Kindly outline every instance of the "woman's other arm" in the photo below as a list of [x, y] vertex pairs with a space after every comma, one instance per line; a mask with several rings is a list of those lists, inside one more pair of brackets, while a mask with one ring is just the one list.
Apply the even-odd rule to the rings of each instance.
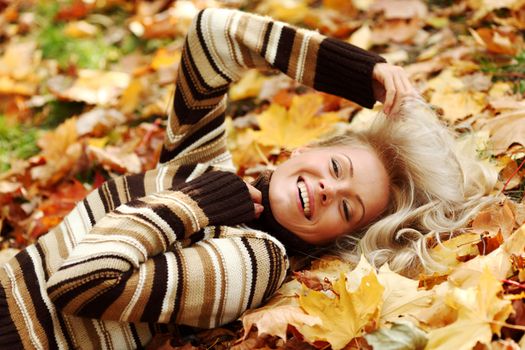
[[160, 164], [176, 160], [181, 163], [190, 162], [203, 162], [228, 158], [225, 141], [224, 115], [226, 106], [226, 94], [230, 83], [239, 79], [243, 71], [249, 68], [277, 68], [299, 82], [319, 90], [344, 97], [367, 107], [372, 107], [375, 102], [372, 71], [377, 62], [386, 62], [382, 57], [341, 41], [325, 37], [317, 32], [296, 28], [270, 18], [227, 9], [205, 9], [197, 15], [189, 31], [183, 51], [172, 107], [170, 113], [164, 146], [160, 158]]
[[[108, 307], [117, 299], [133, 295], [133, 289], [122, 288], [130, 278], [137, 278], [140, 269], [147, 265], [151, 268], [160, 260], [150, 261], [173, 247], [174, 243], [204, 233], [203, 228], [207, 226], [226, 224], [232, 225], [254, 219], [254, 206], [247, 188], [243, 181], [234, 174], [216, 171], [207, 173], [174, 189], [152, 194], [121, 205], [100, 220], [83, 238], [56, 272], [50, 276], [47, 286], [49, 295], [58, 307], [66, 312], [85, 316], [92, 315], [93, 310], [101, 311]], [[97, 305], [104, 306], [101, 310]]]

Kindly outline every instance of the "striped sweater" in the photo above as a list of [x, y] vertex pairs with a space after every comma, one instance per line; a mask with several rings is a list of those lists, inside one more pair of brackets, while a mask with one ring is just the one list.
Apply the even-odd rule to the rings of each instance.
[[320, 90], [347, 98], [369, 107], [375, 102], [372, 91], [371, 76], [374, 64], [383, 61], [380, 57], [339, 41], [324, 37], [317, 32], [298, 29], [267, 18], [232, 10], [206, 9], [197, 15], [188, 34], [183, 53], [163, 148], [158, 167], [145, 173], [120, 177], [107, 182], [78, 204], [62, 223], [0, 268], [0, 306], [0, 345], [9, 343], [2, 331], [2, 305], [6, 304], [16, 331], [10, 333], [26, 348], [131, 349], [145, 347], [160, 324], [183, 324], [200, 327], [214, 327], [234, 320], [247, 309], [257, 306], [273, 293], [284, 280], [288, 264], [285, 247], [270, 234], [236, 224], [248, 221], [253, 217], [253, 205], [245, 185], [236, 175], [226, 145], [224, 119], [227, 87], [249, 68], [276, 68], [302, 83]]

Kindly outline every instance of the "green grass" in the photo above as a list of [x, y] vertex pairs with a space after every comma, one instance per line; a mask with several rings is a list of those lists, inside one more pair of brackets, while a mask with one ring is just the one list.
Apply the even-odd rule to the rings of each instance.
[[[485, 55], [482, 56], [477, 59], [480, 64], [482, 72], [489, 73], [493, 75], [493, 81], [511, 81], [514, 85], [515, 92], [522, 94], [525, 94], [525, 50], [512, 57], [506, 57], [502, 56], [496, 57], [492, 57]], [[500, 59], [497, 62], [496, 58]]]
[[40, 150], [36, 144], [38, 136], [38, 129], [36, 128], [27, 127], [20, 125], [9, 125], [5, 117], [0, 115], [0, 173], [10, 169], [10, 160], [14, 158], [21, 159], [26, 159], [38, 153]]

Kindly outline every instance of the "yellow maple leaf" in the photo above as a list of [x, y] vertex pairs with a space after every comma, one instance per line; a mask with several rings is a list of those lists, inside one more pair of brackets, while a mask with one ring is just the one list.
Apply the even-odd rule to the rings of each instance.
[[335, 297], [329, 296], [325, 293], [306, 289], [306, 293], [299, 298], [300, 305], [309, 315], [316, 316], [322, 320], [322, 324], [312, 326], [304, 325], [296, 327], [308, 342], [323, 341], [329, 342], [334, 350], [342, 349], [354, 338], [362, 335], [362, 331], [368, 324], [377, 322], [382, 304], [382, 294], [384, 289], [378, 280], [374, 270], [362, 278], [358, 289], [353, 292], [349, 292], [346, 287], [346, 279], [343, 272], [333, 286]]
[[264, 112], [257, 117], [261, 131], [255, 132], [255, 137], [260, 144], [267, 146], [275, 146], [287, 148], [294, 148], [303, 145], [316, 139], [332, 130], [335, 123], [341, 119], [337, 113], [332, 112], [328, 113], [318, 114], [322, 107], [323, 99], [319, 94], [312, 93], [299, 96], [294, 96], [289, 111], [277, 104], [273, 104]]
[[385, 289], [383, 295], [383, 303], [380, 317], [381, 321], [397, 321], [399, 316], [406, 315], [412, 315], [423, 309], [427, 309], [432, 301], [433, 291], [419, 290], [418, 287], [419, 282], [405, 277], [391, 270], [387, 263], [379, 269], [378, 277], [379, 281]]
[[448, 349], [461, 350], [472, 349], [477, 342], [488, 345], [490, 343], [493, 333], [499, 334], [504, 320], [509, 316], [513, 309], [509, 300], [503, 300], [498, 296], [502, 289], [501, 284], [488, 269], [485, 269], [480, 277], [479, 282], [477, 286], [464, 289], [458, 288], [451, 288], [445, 300], [447, 304], [453, 308], [457, 309], [458, 316], [456, 321], [444, 327], [433, 330], [429, 333], [429, 340], [425, 349], [450, 350]]

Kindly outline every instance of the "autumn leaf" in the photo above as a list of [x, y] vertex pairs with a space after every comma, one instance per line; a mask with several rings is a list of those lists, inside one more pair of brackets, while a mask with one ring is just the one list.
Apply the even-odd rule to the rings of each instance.
[[62, 91], [56, 91], [59, 97], [76, 101], [81, 101], [90, 104], [106, 105], [116, 103], [117, 99], [128, 85], [130, 81], [129, 74], [122, 72], [108, 72], [84, 69], [79, 71], [78, 77], [71, 86]]
[[296, 327], [308, 342], [323, 341], [329, 342], [334, 350], [343, 349], [353, 338], [361, 336], [367, 325], [375, 326], [381, 309], [383, 289], [374, 271], [362, 278], [359, 288], [353, 292], [349, 292], [346, 287], [346, 279], [343, 273], [333, 285], [334, 295], [328, 295], [322, 292], [305, 289], [304, 294], [300, 295], [299, 302], [302, 308], [310, 315], [320, 317], [322, 324], [314, 326], [303, 325]]
[[276, 306], [262, 307], [250, 312], [242, 317], [243, 324], [246, 336], [248, 334], [252, 326], [256, 326], [259, 335], [265, 334], [277, 336], [285, 340], [287, 339], [287, 329], [289, 324], [298, 327], [305, 325], [309, 326], [313, 326], [321, 324], [321, 319], [317, 316], [307, 315], [302, 309], [296, 305], [282, 305], [280, 306]]
[[299, 96], [294, 96], [291, 107], [288, 111], [283, 107], [276, 104], [271, 104], [270, 107], [257, 118], [261, 130], [255, 132], [256, 140], [261, 144], [267, 146], [277, 146], [291, 149], [305, 144], [312, 141], [329, 132], [333, 126], [340, 118], [337, 113], [319, 113], [323, 103], [323, 98], [318, 94], [307, 94]]
[[512, 267], [511, 255], [516, 252], [523, 252], [525, 248], [525, 225], [522, 225], [519, 229], [514, 232], [505, 242], [496, 249], [487, 255], [481, 255], [458, 266], [453, 270], [449, 277], [450, 281], [459, 286], [466, 287], [476, 286], [479, 282], [480, 276], [486, 268], [498, 279], [505, 279]]
[[485, 269], [481, 275], [477, 286], [464, 289], [460, 288], [451, 288], [446, 300], [447, 304], [458, 310], [458, 317], [456, 321], [449, 325], [441, 328], [435, 329], [429, 332], [429, 340], [426, 348], [437, 350], [463, 350], [472, 349], [476, 343], [489, 344], [493, 333], [499, 334], [503, 323], [513, 310], [510, 301], [501, 299], [499, 295], [502, 290], [501, 284], [488, 269]]
[[464, 82], [457, 78], [451, 69], [446, 69], [439, 75], [428, 82], [428, 87], [434, 90], [430, 99], [430, 103], [443, 108], [444, 112], [444, 118], [450, 122], [454, 123], [471, 115], [474, 115], [482, 111], [486, 107], [485, 94], [481, 92], [466, 89]]
[[256, 70], [250, 70], [245, 73], [241, 79], [230, 87], [229, 92], [229, 97], [231, 101], [236, 101], [252, 97], [257, 97], [266, 79], [263, 75]]
[[375, 349], [388, 350], [423, 350], [427, 342], [426, 333], [409, 322], [398, 322], [394, 322], [390, 328], [382, 328], [365, 335], [365, 338], [370, 345]]
[[500, 154], [506, 151], [514, 142], [525, 146], [525, 109], [515, 111], [501, 114], [489, 121], [483, 126], [483, 130], [488, 130], [491, 136], [491, 140], [493, 147], [494, 154]]
[[380, 268], [377, 276], [380, 283], [385, 289], [382, 296], [383, 300], [380, 317], [381, 321], [395, 321], [401, 316], [411, 315], [416, 313], [422, 309], [428, 308], [432, 302], [434, 293], [432, 291], [418, 290], [419, 281], [404, 277], [390, 270], [387, 263]]

